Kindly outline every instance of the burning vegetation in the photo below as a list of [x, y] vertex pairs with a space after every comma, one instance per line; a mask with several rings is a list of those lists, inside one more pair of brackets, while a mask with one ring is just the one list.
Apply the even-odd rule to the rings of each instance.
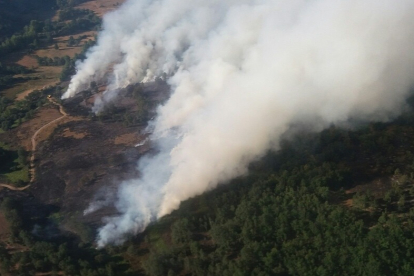
[[[6, 31], [0, 37], [0, 275], [7, 275], [303, 275], [411, 275], [414, 268], [411, 257], [414, 253], [414, 143], [412, 86], [414, 78], [414, 56], [411, 52], [414, 34], [414, 7], [412, 1], [364, 0], [359, 2], [318, 0], [289, 2], [256, 1], [128, 1], [121, 7], [117, 1], [33, 1], [19, 0], [12, 3], [0, 3], [0, 27]], [[21, 25], [9, 26], [7, 10], [16, 8], [22, 12], [33, 8], [35, 19], [25, 14]], [[101, 21], [102, 12], [118, 8]]]

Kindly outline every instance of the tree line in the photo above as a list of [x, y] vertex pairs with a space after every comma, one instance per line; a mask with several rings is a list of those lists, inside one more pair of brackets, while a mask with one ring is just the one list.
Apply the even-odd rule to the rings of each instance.
[[0, 61], [0, 89], [4, 89], [12, 85], [17, 82], [26, 80], [26, 78], [24, 77], [15, 77], [16, 74], [26, 74], [32, 72], [32, 70], [26, 68], [26, 67], [18, 65], [9, 65], [5, 66]]
[[28, 50], [29, 52], [39, 48], [41, 44], [45, 45], [49, 45], [54, 42], [53, 37], [71, 34], [82, 31], [94, 29], [99, 27], [101, 23], [101, 19], [92, 11], [88, 10], [83, 10], [73, 9], [71, 5], [63, 5], [59, 15], [59, 21], [44, 20], [46, 21], [33, 20], [20, 31], [15, 33], [9, 37], [0, 42], [0, 56], [19, 50]]

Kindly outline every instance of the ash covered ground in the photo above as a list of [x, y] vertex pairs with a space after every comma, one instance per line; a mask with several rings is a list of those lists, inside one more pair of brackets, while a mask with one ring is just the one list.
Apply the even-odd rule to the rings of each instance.
[[[79, 222], [93, 230], [101, 226], [103, 217], [115, 214], [116, 210], [110, 205], [92, 214], [84, 216], [83, 212], [92, 200], [102, 200], [109, 195], [116, 195], [117, 187], [122, 181], [140, 176], [136, 166], [140, 157], [145, 154], [151, 154], [151, 145], [146, 141], [148, 134], [146, 129], [148, 120], [155, 115], [155, 109], [157, 105], [168, 98], [169, 88], [165, 83], [159, 81], [143, 85], [130, 86], [121, 91], [122, 97], [101, 114], [96, 115], [91, 112], [93, 98], [97, 95], [87, 91], [75, 98], [62, 102], [63, 107], [68, 114], [68, 119], [58, 124], [47, 139], [39, 143], [36, 152], [35, 166], [36, 170], [36, 178], [30, 189], [20, 192], [4, 190], [0, 191], [0, 196], [18, 197], [25, 202], [28, 217], [34, 218], [34, 223], [43, 223], [45, 227], [50, 227], [51, 222], [62, 233], [72, 232], [77, 234], [79, 227], [73, 227], [73, 221]], [[13, 140], [13, 134], [1, 136], [6, 140]], [[140, 120], [130, 122], [129, 118], [141, 115]], [[51, 216], [58, 217], [58, 220], [48, 220]], [[140, 109], [146, 109], [143, 114]]]

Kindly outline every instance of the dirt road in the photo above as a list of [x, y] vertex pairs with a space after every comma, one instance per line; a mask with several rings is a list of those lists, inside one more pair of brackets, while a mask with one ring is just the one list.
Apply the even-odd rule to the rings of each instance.
[[31, 139], [32, 147], [32, 154], [30, 160], [30, 169], [29, 171], [31, 176], [30, 181], [30, 183], [33, 183], [35, 179], [35, 164], [34, 166], [36, 147], [37, 149], [37, 143], [36, 139], [39, 134], [45, 129], [49, 126], [61, 120], [67, 116], [67, 114], [64, 110], [62, 106], [52, 98], [48, 98], [49, 101], [59, 107], [59, 111], [62, 115], [62, 116], [44, 125], [35, 132]]
[[23, 187], [16, 187], [6, 184], [0, 184], [0, 187], [2, 187], [15, 191], [22, 191], [30, 187], [30, 184], [27, 185]]
[[22, 191], [30, 187], [31, 183], [35, 182], [35, 163], [34, 165], [35, 158], [35, 154], [37, 146], [37, 141], [36, 139], [42, 131], [46, 129], [47, 127], [56, 123], [64, 118], [69, 115], [64, 111], [62, 105], [57, 102], [52, 98], [48, 98], [49, 101], [59, 107], [59, 111], [62, 115], [62, 116], [46, 124], [41, 127], [35, 132], [31, 138], [32, 148], [32, 154], [30, 160], [30, 171], [29, 169], [30, 177], [30, 183], [27, 185], [23, 187], [18, 188], [11, 185], [7, 184], [0, 183], [0, 189], [1, 187], [16, 191]]

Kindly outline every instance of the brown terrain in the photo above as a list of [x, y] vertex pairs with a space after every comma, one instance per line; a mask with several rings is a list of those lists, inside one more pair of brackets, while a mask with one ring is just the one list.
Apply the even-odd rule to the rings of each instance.
[[124, 0], [100, 0], [98, 1], [88, 1], [79, 5], [78, 8], [83, 9], [88, 9], [94, 11], [98, 16], [102, 16], [116, 8], [124, 2], [126, 1]]
[[[61, 229], [71, 232], [77, 232], [69, 225], [74, 219], [95, 227], [100, 225], [103, 216], [114, 215], [115, 209], [109, 207], [84, 217], [83, 212], [91, 201], [99, 199], [109, 191], [113, 196], [116, 192], [116, 187], [124, 180], [138, 177], [139, 173], [136, 169], [137, 160], [144, 154], [150, 151], [150, 144], [145, 142], [148, 135], [142, 134], [145, 129], [145, 125], [139, 125], [127, 127], [121, 122], [108, 120], [100, 121], [90, 115], [90, 109], [81, 104], [86, 101], [81, 94], [72, 99], [64, 101], [61, 105], [51, 98], [49, 104], [39, 109], [34, 118], [13, 130], [0, 135], [0, 139], [11, 145], [16, 146], [21, 143], [32, 151], [31, 159], [32, 167], [30, 185], [20, 188], [3, 185], [3, 192], [22, 196], [21, 193], [34, 197], [28, 202], [27, 211], [31, 212], [40, 205], [47, 209], [57, 209], [64, 219], [60, 225]], [[146, 86], [143, 91], [143, 95], [150, 95], [151, 101], [158, 102], [166, 97], [168, 88], [165, 84], [154, 83]], [[134, 99], [125, 95], [114, 104], [121, 108], [134, 109]]]
[[[60, 207], [61, 212], [75, 217], [88, 223], [100, 224], [102, 215], [114, 212], [108, 209], [86, 217], [81, 216], [83, 211], [99, 192], [105, 189], [113, 190], [123, 180], [130, 179], [138, 176], [136, 169], [136, 162], [142, 154], [148, 151], [148, 147], [135, 147], [136, 144], [145, 138], [138, 133], [144, 128], [139, 126], [126, 128], [121, 122], [100, 122], [96, 120], [91, 120], [87, 117], [78, 116], [79, 120], [64, 122], [55, 127], [49, 138], [39, 143], [34, 162], [36, 170], [36, 177], [29, 190], [41, 203]], [[71, 230], [63, 226], [67, 230]]]
[[5, 217], [1, 212], [0, 214], [0, 240], [2, 240], [7, 237], [8, 233], [9, 235], [9, 230], [8, 223]]
[[[29, 197], [27, 211], [32, 212], [52, 208], [46, 206], [53, 206], [69, 216], [81, 218], [83, 211], [100, 190], [116, 186], [123, 180], [137, 176], [136, 163], [139, 156], [148, 151], [148, 146], [134, 147], [147, 138], [139, 133], [146, 126], [125, 127], [122, 122], [101, 122], [97, 120], [91, 120], [89, 108], [82, 107], [80, 103], [88, 101], [78, 98], [63, 103], [63, 107], [51, 98], [49, 103], [37, 109], [34, 118], [22, 124], [13, 130], [0, 134], [0, 141], [4, 142], [14, 148], [22, 147], [29, 151], [32, 165], [30, 184], [24, 187], [17, 188], [7, 183], [0, 183], [0, 198], [6, 196]], [[16, 53], [8, 56], [6, 60], [1, 60], [6, 64], [19, 64], [35, 71], [23, 76], [28, 79], [0, 92], [11, 99], [22, 100], [34, 90], [40, 90], [58, 85], [65, 87], [68, 83], [61, 84], [58, 77], [63, 67], [51, 66], [39, 66], [34, 56], [61, 57], [67, 55], [72, 57], [81, 51], [84, 42], [90, 39], [94, 39], [95, 31], [73, 34], [74, 39], [80, 36], [85, 36], [78, 47], [70, 47], [66, 46], [69, 36], [63, 36], [55, 38], [59, 47], [57, 50], [52, 46], [38, 50], [31, 54]], [[100, 16], [116, 8], [123, 0], [114, 1], [103, 0], [85, 2], [77, 8], [92, 10]], [[0, 212], [0, 237], [7, 234], [8, 228], [3, 216]], [[95, 216], [88, 216], [87, 221], [94, 223], [100, 223], [102, 213]], [[130, 107], [134, 106], [134, 99], [126, 99], [121, 104]]]
[[[24, 54], [19, 52], [8, 55], [6, 59], [0, 61], [7, 65], [10, 64], [18, 64], [30, 69], [34, 69], [35, 73], [26, 74], [25, 77], [29, 79], [1, 92], [4, 95], [11, 99], [21, 100], [33, 91], [45, 88], [49, 86], [54, 86], [59, 83], [59, 74], [61, 73], [62, 67], [52, 66], [39, 66], [35, 57], [36, 55], [42, 57], [59, 57], [68, 56], [72, 57], [76, 54], [81, 52], [83, 44], [89, 40], [94, 40], [94, 38], [97, 33], [96, 31], [85, 31], [87, 32], [78, 33], [71, 35], [76, 39], [81, 36], [84, 37], [78, 46], [72, 47], [67, 46], [70, 35], [55, 37], [54, 39], [59, 48], [60, 49], [55, 49], [53, 44], [45, 48], [37, 50], [31, 54]], [[76, 8], [93, 10], [97, 15], [101, 17], [106, 13], [115, 9], [126, 0], [94, 0], [92, 1], [87, 1], [77, 6]], [[50, 11], [37, 14], [36, 16], [44, 19], [52, 17], [52, 21], [57, 19], [57, 15], [56, 11], [50, 10]]]

